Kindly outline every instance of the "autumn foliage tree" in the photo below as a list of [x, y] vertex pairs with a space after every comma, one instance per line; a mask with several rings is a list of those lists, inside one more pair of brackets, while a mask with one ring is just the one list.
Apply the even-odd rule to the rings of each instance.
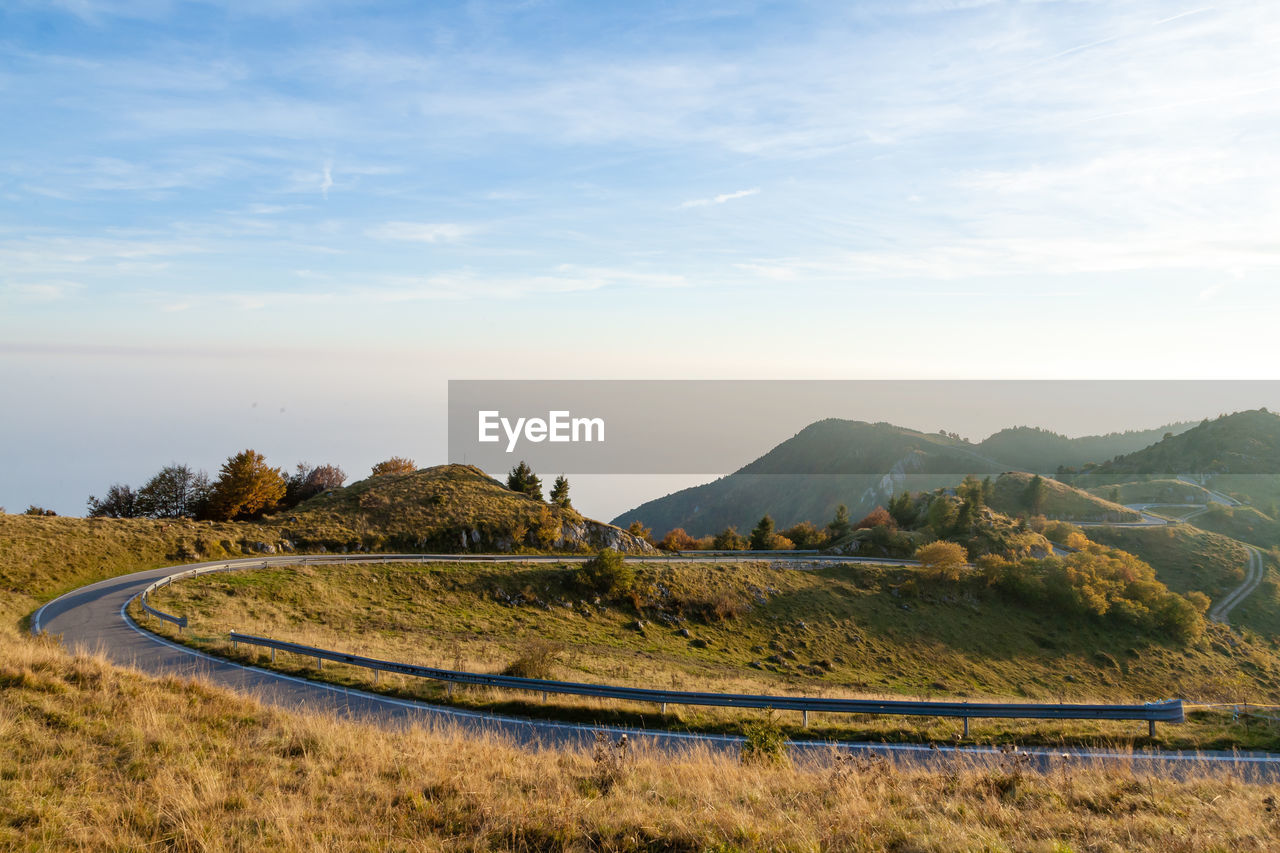
[[268, 466], [263, 455], [249, 449], [231, 457], [222, 465], [218, 478], [213, 485], [209, 502], [209, 515], [217, 519], [225, 520], [253, 518], [271, 509], [284, 497], [286, 489], [285, 477], [282, 470]]
[[915, 555], [927, 575], [938, 580], [958, 581], [968, 559], [968, 553], [964, 547], [954, 542], [936, 541], [918, 548]]
[[667, 551], [680, 551], [695, 550], [698, 545], [697, 541], [682, 528], [677, 527], [667, 533], [657, 547]]
[[397, 475], [414, 473], [417, 467], [413, 459], [396, 456], [373, 466], [370, 477], [389, 475]]
[[313, 467], [303, 461], [297, 465], [295, 472], [286, 479], [286, 493], [281, 502], [282, 506], [289, 507], [295, 506], [303, 501], [329, 490], [340, 488], [348, 477], [339, 466], [327, 464]]
[[883, 506], [878, 506], [855, 525], [855, 529], [868, 529], [882, 526], [891, 528], [897, 526], [895, 520]]

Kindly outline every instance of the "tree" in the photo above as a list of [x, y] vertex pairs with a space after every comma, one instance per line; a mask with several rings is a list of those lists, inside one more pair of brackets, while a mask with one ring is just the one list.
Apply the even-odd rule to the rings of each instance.
[[540, 479], [531, 469], [523, 459], [519, 464], [510, 471], [507, 480], [507, 487], [513, 491], [525, 494], [538, 500], [542, 501], [542, 484]]
[[1046, 489], [1045, 483], [1042, 477], [1037, 473], [1031, 480], [1028, 485], [1026, 495], [1026, 499], [1030, 510], [1030, 514], [1034, 516], [1043, 514], [1043, 506]]
[[803, 521], [782, 532], [782, 536], [793, 542], [796, 548], [803, 549], [810, 549], [820, 547], [825, 541], [826, 535], [810, 521]]
[[955, 542], [937, 541], [920, 547], [916, 552], [916, 557], [927, 575], [936, 579], [957, 581], [968, 560], [967, 550]]
[[714, 537], [713, 544], [713, 550], [734, 551], [745, 550], [748, 546], [748, 540], [737, 532], [736, 527], [731, 525], [727, 527]]
[[697, 548], [697, 541], [682, 528], [677, 527], [667, 533], [658, 545], [662, 550], [671, 551], [682, 551], [693, 550]]
[[831, 532], [831, 539], [837, 539], [849, 533], [852, 528], [848, 507], [844, 504], [840, 504], [837, 508], [832, 521], [828, 523], [827, 527]]
[[414, 473], [416, 469], [416, 463], [412, 459], [396, 456], [373, 466], [370, 477], [375, 477], [389, 475], [398, 475]]
[[553, 484], [550, 494], [550, 501], [557, 506], [564, 508], [571, 508], [569, 492], [569, 482], [563, 474], [557, 477]]
[[100, 502], [93, 494], [87, 499], [89, 517], [133, 518], [141, 514], [138, 507], [137, 492], [126, 484], [113, 484], [108, 490], [105, 497]]
[[24, 511], [23, 515], [34, 516], [42, 516], [55, 517], [58, 515], [55, 511], [43, 508], [39, 506], [32, 504]]
[[283, 470], [269, 467], [262, 455], [250, 448], [231, 457], [221, 467], [219, 477], [213, 485], [209, 502], [209, 514], [216, 519], [227, 520], [256, 517], [273, 508], [285, 496], [286, 486]]
[[652, 529], [644, 526], [640, 520], [635, 520], [628, 527], [627, 532], [633, 536], [646, 542], [653, 545], [652, 536]]
[[340, 488], [348, 477], [338, 465], [324, 465], [312, 467], [303, 461], [296, 466], [295, 473], [287, 478], [285, 496], [280, 503], [284, 507], [291, 507], [326, 491]]
[[927, 523], [937, 536], [945, 536], [952, 532], [955, 525], [957, 514], [956, 505], [947, 496], [939, 494], [934, 496], [928, 505], [927, 514]]
[[752, 531], [749, 541], [751, 550], [763, 551], [773, 549], [773, 541], [775, 534], [775, 524], [770, 515], [765, 514]]
[[911, 527], [919, 514], [909, 492], [902, 492], [891, 497], [888, 503], [887, 510], [899, 527]]
[[855, 529], [868, 529], [882, 526], [891, 528], [896, 526], [896, 522], [889, 512], [882, 507], [878, 506], [855, 525]]
[[157, 518], [196, 517], [203, 514], [208, 500], [210, 487], [208, 476], [203, 472], [194, 472], [185, 464], [172, 464], [163, 468], [137, 491], [137, 507], [139, 514]]
[[617, 596], [626, 593], [635, 583], [635, 571], [625, 560], [623, 555], [611, 548], [604, 548], [595, 557], [583, 563], [576, 573], [579, 587], [587, 591], [594, 592], [606, 597]]

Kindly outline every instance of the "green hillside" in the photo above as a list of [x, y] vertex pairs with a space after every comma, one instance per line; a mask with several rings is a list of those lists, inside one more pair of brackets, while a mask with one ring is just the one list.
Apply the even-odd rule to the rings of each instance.
[[455, 551], [509, 551], [527, 548], [560, 551], [595, 550], [608, 546], [624, 552], [648, 552], [653, 548], [622, 530], [584, 517], [572, 509], [553, 506], [507, 488], [474, 466], [444, 465], [402, 474], [375, 476], [323, 494], [302, 503], [286, 516], [274, 519], [286, 536], [300, 544], [363, 550]]
[[977, 445], [979, 452], [990, 457], [999, 459], [1012, 469], [1052, 475], [1060, 467], [1076, 467], [1130, 453], [1147, 447], [1159, 441], [1168, 433], [1179, 434], [1193, 427], [1195, 423], [1176, 423], [1153, 429], [1128, 431], [1099, 435], [1070, 438], [1045, 429], [1022, 426], [1000, 430]]
[[924, 433], [887, 424], [830, 419], [817, 422], [731, 475], [648, 502], [615, 518], [613, 523], [623, 527], [639, 519], [659, 537], [672, 528], [680, 526], [694, 536], [713, 534], [731, 525], [748, 530], [763, 514], [770, 513], [781, 528], [805, 520], [825, 523], [843, 502], [856, 519], [888, 500], [894, 494], [908, 489], [915, 491], [955, 485], [968, 473], [996, 474], [1004, 469], [962, 440], [937, 433]]
[[[976, 445], [941, 433], [925, 433], [888, 424], [829, 419], [814, 423], [733, 474], [708, 484], [687, 489], [646, 503], [617, 517], [613, 522], [623, 527], [639, 519], [660, 537], [671, 528], [681, 527], [694, 536], [713, 534], [731, 525], [746, 530], [767, 512], [782, 527], [806, 520], [821, 524], [831, 518], [837, 505], [844, 503], [858, 519], [902, 490], [925, 491], [957, 485], [966, 474], [993, 475], [1012, 470], [1051, 472], [1065, 464], [1097, 453], [1126, 451], [1143, 447], [1168, 431], [1184, 428], [1184, 424], [1153, 430], [1071, 439], [1043, 430], [1021, 427], [1005, 430]], [[1070, 502], [1081, 517], [1108, 511]]]
[[1210, 502], [1210, 493], [1205, 489], [1198, 485], [1171, 478], [1162, 478], [1099, 486], [1088, 489], [1089, 493], [1120, 504], [1152, 503], [1179, 504], [1206, 504]]
[[1011, 516], [1043, 515], [1049, 518], [1076, 521], [1132, 522], [1141, 520], [1141, 514], [1124, 506], [1098, 497], [1047, 477], [1040, 477], [1037, 495], [1033, 486], [1035, 475], [1021, 472], [1009, 472], [1001, 475], [995, 482], [990, 504], [993, 509]]
[[1280, 474], [1280, 416], [1263, 409], [1238, 412], [1206, 421], [1183, 433], [1169, 436], [1145, 449], [1121, 456], [1075, 473], [1090, 487], [1145, 478], [1170, 478], [1180, 474], [1267, 476], [1273, 478]]

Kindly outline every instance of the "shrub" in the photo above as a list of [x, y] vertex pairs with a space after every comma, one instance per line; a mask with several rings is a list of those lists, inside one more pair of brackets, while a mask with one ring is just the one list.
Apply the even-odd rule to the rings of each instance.
[[855, 525], [854, 529], [868, 529], [878, 527], [896, 527], [897, 525], [895, 520], [885, 508], [878, 506]]
[[954, 542], [937, 541], [920, 547], [916, 552], [916, 557], [920, 562], [926, 574], [936, 579], [957, 581], [968, 560], [968, 554], [964, 547]]
[[25, 510], [24, 514], [30, 516], [48, 516], [52, 517], [58, 515], [55, 511], [43, 508], [33, 504]]
[[803, 521], [783, 531], [782, 536], [789, 540], [799, 549], [809, 549], [821, 547], [826, 542], [826, 535], [810, 521]]
[[525, 651], [503, 670], [502, 675], [543, 680], [551, 680], [554, 676], [554, 671], [564, 651], [563, 644], [541, 638], [535, 638], [526, 645]]
[[625, 594], [635, 583], [635, 570], [626, 562], [620, 553], [611, 548], [605, 548], [595, 556], [581, 565], [577, 572], [578, 586], [601, 595], [610, 597]]
[[371, 471], [371, 477], [390, 475], [408, 474], [416, 472], [416, 463], [411, 459], [396, 456], [375, 465]]
[[748, 546], [748, 540], [737, 532], [736, 527], [730, 525], [714, 537], [713, 544], [713, 550], [719, 550], [732, 551], [745, 550]]
[[659, 548], [669, 551], [679, 551], [692, 550], [697, 547], [697, 541], [682, 528], [677, 527], [667, 533], [658, 545]]
[[744, 739], [741, 751], [741, 759], [744, 764], [780, 764], [786, 762], [786, 739], [775, 715], [771, 712], [767, 718], [747, 722], [743, 724]]

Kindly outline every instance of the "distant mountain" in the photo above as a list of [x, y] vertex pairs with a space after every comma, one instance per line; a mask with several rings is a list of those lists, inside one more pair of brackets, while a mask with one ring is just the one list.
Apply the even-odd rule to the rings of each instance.
[[1189, 430], [1163, 439], [1147, 448], [1123, 455], [1090, 468], [1086, 476], [1091, 486], [1109, 482], [1116, 483], [1162, 475], [1280, 475], [1280, 416], [1262, 409], [1239, 412], [1205, 421]]
[[718, 532], [731, 524], [745, 531], [768, 512], [781, 528], [807, 519], [822, 523], [831, 518], [838, 504], [845, 503], [857, 519], [898, 491], [930, 489], [957, 484], [966, 473], [999, 474], [1002, 464], [981, 455], [970, 443], [939, 433], [925, 433], [888, 424], [828, 419], [813, 424], [733, 474], [704, 485], [691, 488], [646, 503], [616, 518], [613, 523], [623, 527], [639, 519], [658, 536], [677, 526], [696, 536]]
[[1167, 434], [1177, 435], [1195, 427], [1194, 422], [1180, 422], [1153, 429], [1128, 431], [1101, 435], [1070, 438], [1044, 429], [1022, 426], [1004, 429], [983, 440], [976, 448], [984, 455], [1001, 460], [1012, 469], [1044, 474], [1053, 474], [1060, 467], [1078, 467], [1090, 462], [1100, 462], [1145, 448], [1160, 441]]
[[828, 419], [816, 422], [731, 475], [648, 502], [617, 517], [612, 523], [624, 527], [639, 519], [659, 537], [677, 526], [696, 536], [716, 533], [733, 524], [744, 532], [768, 512], [781, 529], [806, 519], [821, 524], [831, 518], [838, 504], [846, 504], [855, 520], [902, 490], [928, 490], [956, 485], [966, 474], [995, 475], [1016, 469], [1051, 474], [1059, 468], [1137, 450], [1187, 425], [1072, 439], [1044, 430], [1022, 427], [1003, 430], [977, 445], [945, 433], [926, 433], [886, 423]]

